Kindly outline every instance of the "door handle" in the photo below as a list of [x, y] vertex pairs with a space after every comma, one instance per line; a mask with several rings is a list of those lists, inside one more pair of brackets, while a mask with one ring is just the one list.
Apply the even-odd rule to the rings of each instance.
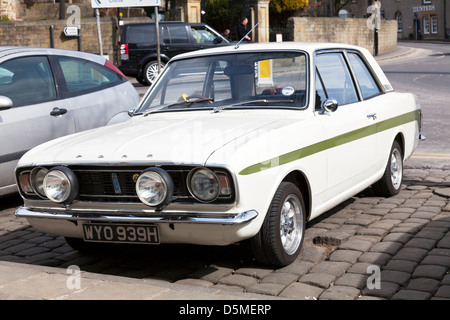
[[369, 114], [368, 113], [367, 118], [373, 118], [371, 119], [376, 120], [377, 119], [376, 114], [377, 113], [372, 113], [374, 114]]
[[50, 113], [51, 116], [55, 116], [64, 115], [66, 112], [67, 114], [67, 109], [55, 107]]

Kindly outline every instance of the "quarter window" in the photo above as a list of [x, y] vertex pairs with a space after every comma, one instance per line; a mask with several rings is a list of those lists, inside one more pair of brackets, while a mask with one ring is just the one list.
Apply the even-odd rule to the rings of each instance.
[[355, 53], [348, 53], [349, 62], [354, 73], [360, 89], [363, 98], [366, 99], [376, 95], [380, 94], [380, 90], [377, 84], [369, 70], [360, 57]]
[[[322, 81], [323, 87], [322, 89], [325, 94], [327, 99], [335, 99], [339, 105], [343, 105], [353, 103], [358, 101], [358, 99], [353, 81], [345, 61], [342, 53], [324, 53], [316, 56], [316, 70], [319, 74], [319, 76]], [[317, 85], [317, 80], [316, 83], [316, 90], [318, 90]]]
[[13, 102], [14, 106], [18, 105], [33, 104], [56, 99], [56, 90], [52, 72], [48, 60], [46, 56], [33, 56], [14, 59], [8, 61], [0, 64], [0, 95], [10, 98]]

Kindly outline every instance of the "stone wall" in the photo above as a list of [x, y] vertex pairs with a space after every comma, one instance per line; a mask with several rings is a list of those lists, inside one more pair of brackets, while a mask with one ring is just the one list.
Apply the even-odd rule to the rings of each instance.
[[[288, 28], [291, 41], [308, 42], [323, 42], [342, 43], [356, 45], [366, 48], [373, 54], [375, 53], [374, 38], [374, 30], [367, 28], [367, 19], [322, 18], [302, 17], [294, 17], [289, 19]], [[383, 20], [378, 33], [378, 53], [379, 55], [391, 52], [397, 48], [397, 22], [394, 20]]]
[[[64, 20], [23, 21], [5, 22], [0, 22], [0, 46], [18, 46], [41, 47], [51, 47], [50, 28], [53, 26], [54, 47], [61, 49], [78, 50], [80, 39], [81, 51], [93, 53], [99, 53], [99, 47], [96, 18], [90, 18], [88, 19], [81, 19], [81, 38], [65, 36], [64, 31], [67, 22]], [[117, 62], [117, 46], [118, 26], [116, 18], [100, 18], [101, 24], [102, 47], [104, 54], [108, 54], [111, 61]], [[150, 18], [126, 18], [123, 23], [150, 22]]]

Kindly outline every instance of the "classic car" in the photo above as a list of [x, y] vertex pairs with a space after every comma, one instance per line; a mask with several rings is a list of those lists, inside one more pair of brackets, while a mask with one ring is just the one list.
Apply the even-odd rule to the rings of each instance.
[[20, 158], [30, 149], [44, 142], [66, 135], [129, 119], [128, 110], [137, 106], [140, 100], [139, 94], [118, 68], [105, 58], [99, 55], [76, 51], [47, 48], [13, 47], [0, 47], [0, 197], [17, 192], [14, 170]]
[[78, 249], [90, 248], [96, 242], [142, 244], [183, 243], [207, 245], [227, 245], [244, 241], [250, 243], [257, 261], [277, 266], [289, 265], [298, 257], [304, 239], [305, 223], [369, 187], [381, 196], [391, 196], [400, 192], [403, 178], [403, 164], [418, 144], [421, 126], [421, 111], [419, 101], [413, 94], [395, 92], [379, 66], [368, 51], [360, 47], [337, 44], [286, 42], [229, 46], [182, 54], [172, 59], [133, 113], [133, 117], [126, 122], [65, 137], [40, 145], [23, 156], [16, 169], [16, 178], [25, 204], [16, 211], [17, 217], [24, 217], [39, 230], [64, 236], [70, 245]]

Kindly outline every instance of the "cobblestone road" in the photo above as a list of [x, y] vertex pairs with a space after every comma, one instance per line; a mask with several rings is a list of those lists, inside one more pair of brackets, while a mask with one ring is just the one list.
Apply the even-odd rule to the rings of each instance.
[[82, 271], [141, 279], [158, 279], [172, 283], [212, 288], [226, 292], [260, 293], [263, 300], [265, 296], [293, 299], [450, 299], [450, 170], [406, 169], [404, 187], [400, 194], [391, 198], [381, 198], [372, 196], [369, 189], [347, 201], [314, 221], [307, 226], [305, 244], [299, 259], [287, 267], [276, 269], [255, 263], [245, 244], [222, 247], [214, 247], [175, 245], [164, 245], [153, 247], [113, 247], [103, 248], [96, 254], [84, 255], [70, 248], [61, 237], [42, 233], [29, 226], [25, 220], [14, 217], [14, 211], [22, 203], [19, 197], [0, 199], [0, 261], [64, 268], [73, 265], [79, 266]]

